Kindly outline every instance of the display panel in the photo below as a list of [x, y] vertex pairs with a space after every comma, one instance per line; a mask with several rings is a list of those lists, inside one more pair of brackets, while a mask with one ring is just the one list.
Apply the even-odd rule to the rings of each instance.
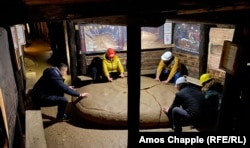
[[200, 39], [200, 25], [198, 24], [192, 24], [176, 23], [175, 26], [174, 30], [174, 34], [173, 38], [174, 40], [175, 48], [181, 50], [191, 53], [197, 54], [199, 53]]
[[[94, 53], [103, 52], [107, 50], [108, 48], [112, 48], [116, 50], [117, 51], [126, 51], [127, 49], [127, 30], [126, 26], [103, 25], [98, 24], [79, 24], [79, 29], [81, 44], [81, 51], [88, 54], [89, 53]], [[141, 48], [143, 49], [147, 49], [166, 48], [166, 45], [168, 45], [172, 43], [172, 23], [165, 23], [164, 25], [157, 27], [141, 27]]]

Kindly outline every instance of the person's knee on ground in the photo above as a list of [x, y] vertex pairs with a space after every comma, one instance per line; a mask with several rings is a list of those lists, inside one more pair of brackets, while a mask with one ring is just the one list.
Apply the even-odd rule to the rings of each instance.
[[176, 80], [182, 76], [181, 73], [182, 72], [176, 72], [176, 74], [174, 76], [174, 85], [176, 82]]
[[168, 78], [169, 72], [168, 70], [164, 69], [161, 73], [159, 79], [162, 81], [166, 80]]

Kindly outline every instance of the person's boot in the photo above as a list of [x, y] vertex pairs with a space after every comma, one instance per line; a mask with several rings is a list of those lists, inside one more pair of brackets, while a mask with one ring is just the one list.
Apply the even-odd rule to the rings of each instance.
[[71, 119], [69, 116], [70, 115], [64, 114], [62, 117], [58, 116], [57, 115], [57, 120], [62, 121], [67, 121]]

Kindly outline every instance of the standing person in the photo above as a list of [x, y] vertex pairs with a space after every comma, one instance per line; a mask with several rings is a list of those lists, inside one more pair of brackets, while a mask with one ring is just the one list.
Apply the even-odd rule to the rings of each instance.
[[103, 70], [104, 76], [106, 77], [109, 82], [111, 82], [115, 79], [120, 77], [123, 78], [124, 76], [124, 69], [119, 57], [117, 56], [115, 51], [113, 50], [115, 49], [109, 48], [108, 48], [106, 53], [103, 56], [103, 62], [102, 60]]
[[180, 91], [176, 93], [174, 100], [171, 106], [170, 107], [166, 106], [163, 107], [163, 111], [168, 117], [173, 130], [176, 132], [181, 132], [182, 130], [182, 126], [195, 125], [197, 121], [201, 118], [203, 106], [204, 98], [204, 96], [201, 91], [197, 88], [188, 86], [188, 83], [185, 77], [179, 77], [176, 82], [176, 87]]
[[181, 64], [178, 57], [173, 56], [172, 52], [170, 51], [168, 51], [163, 54], [162, 53], [161, 59], [159, 63], [157, 68], [155, 80], [160, 81], [161, 81], [165, 84], [167, 84], [171, 81], [174, 81], [174, 84], [178, 78], [181, 77]]
[[65, 84], [64, 83], [64, 78], [63, 78], [67, 73], [68, 67], [65, 63], [61, 63], [56, 67], [52, 67], [48, 68], [43, 71], [43, 74], [39, 80], [37, 81], [32, 90], [31, 96], [35, 106], [38, 107], [54, 106], [56, 105], [58, 106], [57, 110], [57, 114], [56, 118], [60, 120], [66, 120], [70, 119], [68, 115], [65, 112], [68, 102], [67, 98], [64, 97], [64, 93], [66, 93], [72, 96], [79, 97], [85, 97], [89, 94], [87, 93], [79, 93], [75, 90], [74, 90], [73, 86], [69, 86]]
[[212, 77], [209, 73], [205, 73], [200, 76], [200, 82], [202, 85], [202, 89], [201, 89], [205, 97], [205, 112], [207, 117], [209, 117], [205, 120], [208, 121], [205, 123], [216, 126], [215, 125], [217, 120], [218, 114], [220, 110], [222, 95], [223, 86], [220, 80]]

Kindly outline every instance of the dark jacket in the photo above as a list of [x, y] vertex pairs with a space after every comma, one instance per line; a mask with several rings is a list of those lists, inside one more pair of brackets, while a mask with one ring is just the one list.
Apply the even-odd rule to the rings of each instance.
[[203, 106], [204, 104], [204, 100], [205, 100], [204, 96], [200, 90], [196, 88], [192, 87], [186, 87], [177, 92], [174, 100], [172, 104], [169, 109], [169, 113], [171, 113], [173, 108], [176, 107], [181, 107], [188, 112], [190, 119], [195, 119], [199, 118], [202, 113]]
[[215, 79], [213, 79], [207, 83], [203, 86], [202, 91], [204, 93], [206, 101], [208, 108], [210, 108], [210, 110], [216, 112], [220, 110], [222, 95], [223, 86], [220, 81], [221, 80]]
[[221, 84], [220, 80], [216, 79], [213, 79], [211, 80], [203, 86], [202, 91], [204, 93], [205, 99], [204, 116], [204, 117], [207, 117], [202, 120], [204, 120], [204, 124], [205, 126], [209, 126], [214, 127], [212, 126], [216, 125], [217, 120], [221, 106], [222, 96], [223, 85]]
[[64, 83], [64, 80], [61, 74], [60, 73], [59, 69], [55, 67], [51, 67], [44, 70], [43, 74], [41, 77], [34, 86], [32, 90], [32, 98], [40, 98], [48, 96], [64, 96], [64, 93], [66, 93], [72, 96], [79, 96], [81, 95], [77, 92], [71, 89], [69, 86]]

